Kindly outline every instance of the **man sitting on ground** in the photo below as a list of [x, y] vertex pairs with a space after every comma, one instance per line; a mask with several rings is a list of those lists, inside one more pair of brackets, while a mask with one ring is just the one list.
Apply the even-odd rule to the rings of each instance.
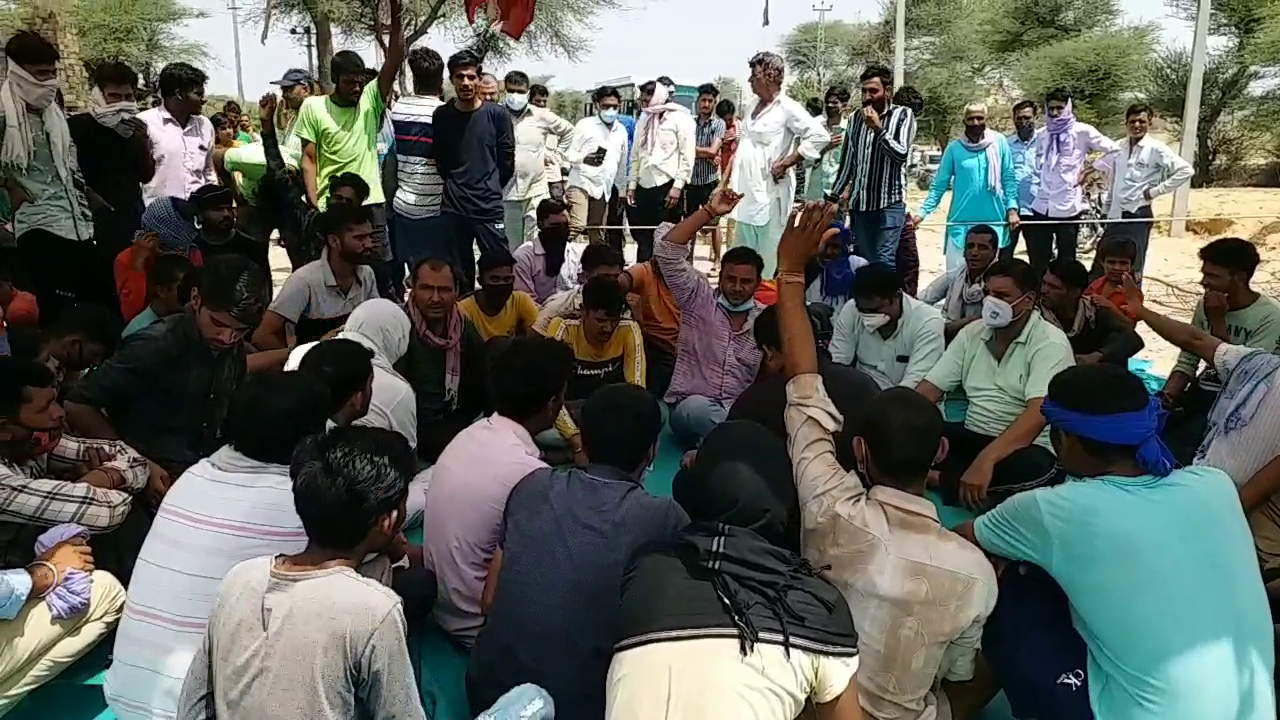
[[190, 298], [192, 283], [186, 279], [193, 270], [189, 260], [179, 255], [161, 255], [154, 260], [147, 272], [148, 295], [149, 299], [147, 307], [129, 321], [122, 333], [123, 339], [171, 315], [181, 312]]
[[268, 256], [269, 248], [266, 242], [254, 238], [237, 228], [237, 210], [233, 191], [227, 187], [218, 185], [206, 185], [192, 192], [190, 199], [197, 211], [199, 222], [195, 247], [199, 249], [203, 262], [222, 255], [238, 255], [252, 261], [269, 274], [270, 268]]
[[1092, 282], [1084, 293], [1100, 310], [1104, 310], [1132, 325], [1136, 319], [1127, 304], [1123, 281], [1124, 277], [1131, 272], [1137, 253], [1137, 245], [1131, 238], [1123, 236], [1105, 238], [1098, 245], [1095, 262], [1095, 268], [1100, 266], [1104, 274]]
[[[961, 530], [992, 555], [1039, 566], [1062, 588], [1068, 601], [1054, 614], [1041, 607], [1022, 607], [1018, 614], [1032, 617], [1019, 640], [1081, 636], [1084, 645], [1065, 666], [1082, 672], [1075, 680], [1087, 682], [1092, 718], [1270, 720], [1276, 716], [1273, 630], [1267, 599], [1236, 489], [1223, 471], [1204, 467], [1175, 468], [1174, 458], [1158, 437], [1162, 411], [1138, 377], [1117, 366], [1103, 364], [1068, 368], [1052, 379], [1041, 409], [1052, 430], [1054, 447], [1065, 472], [1079, 480], [1017, 494]], [[1002, 653], [1019, 649], [983, 642], [983, 650], [1001, 678], [1018, 677]], [[1031, 657], [1061, 660], [1064, 649], [1056, 643]], [[1018, 717], [1047, 717], [1048, 705]], [[1042, 690], [1029, 697], [1053, 702]], [[1046, 675], [1036, 680], [1038, 689], [1051, 682]], [[1007, 600], [1002, 582], [1001, 604]]]
[[[596, 276], [603, 275], [616, 281], [621, 276], [625, 261], [622, 254], [608, 245], [600, 244], [591, 244], [582, 251], [581, 262], [582, 273], [581, 280], [584, 285]], [[582, 317], [582, 284], [572, 289], [557, 293], [546, 300], [538, 314], [533, 330], [545, 334], [552, 321], [556, 318], [577, 319]]]
[[330, 426], [342, 427], [351, 425], [368, 413], [372, 401], [374, 379], [373, 352], [354, 340], [336, 338], [322, 343], [318, 343], [304, 355], [298, 365], [297, 371], [312, 376], [323, 384], [329, 391], [331, 402], [329, 417]]
[[177, 716], [182, 720], [227, 716], [240, 712], [252, 717], [271, 717], [284, 708], [300, 717], [391, 717], [411, 719], [424, 717], [406, 641], [408, 626], [400, 598], [385, 586], [355, 572], [365, 556], [393, 551], [398, 545], [414, 458], [406, 441], [391, 431], [378, 428], [338, 428], [301, 443], [292, 463], [293, 497], [306, 537], [305, 548], [296, 554], [261, 557], [240, 563], [228, 573], [219, 590], [202, 643], [183, 683]]
[[970, 227], [965, 237], [964, 265], [950, 270], [936, 278], [918, 298], [931, 306], [941, 302], [946, 323], [944, 331], [946, 340], [950, 342], [960, 330], [970, 323], [980, 319], [985, 295], [984, 290], [985, 273], [998, 256], [996, 232], [988, 225], [981, 224]]
[[753, 297], [761, 282], [764, 261], [753, 248], [742, 246], [732, 248], [722, 257], [718, 287], [713, 289], [707, 279], [686, 260], [687, 246], [703, 226], [732, 211], [743, 196], [728, 190], [716, 191], [705, 206], [673, 227], [663, 226], [657, 231], [654, 256], [680, 312], [679, 344], [671, 384], [664, 399], [670, 407], [670, 428], [685, 450], [696, 447], [711, 429], [727, 417], [729, 407], [756, 377], [762, 355], [753, 337], [754, 320], [762, 308]]
[[417, 453], [424, 462], [433, 463], [456, 436], [485, 412], [488, 407], [486, 355], [484, 341], [474, 325], [464, 317], [458, 306], [456, 287], [460, 279], [445, 260], [423, 259], [412, 268], [409, 296], [405, 308], [412, 322], [414, 331], [407, 351], [396, 367], [413, 388], [417, 403]]
[[[1280, 302], [1253, 289], [1249, 283], [1260, 262], [1258, 250], [1252, 243], [1240, 238], [1220, 238], [1201, 248], [1203, 298], [1196, 305], [1190, 324], [1225, 342], [1275, 352], [1280, 346]], [[1196, 377], [1201, 358], [1184, 350], [1180, 355], [1161, 392], [1161, 397], [1170, 414], [1163, 436], [1180, 465], [1190, 463], [1205, 434], [1210, 410], [1222, 386], [1218, 373], [1211, 369]]]
[[373, 229], [370, 212], [366, 207], [340, 204], [331, 206], [318, 217], [317, 226], [325, 239], [326, 245], [319, 258], [289, 275], [254, 336], [254, 346], [264, 349], [287, 347], [286, 324], [294, 324], [297, 344], [312, 342], [341, 327], [355, 307], [367, 300], [379, 297], [376, 276], [371, 266]]
[[1042, 312], [1045, 318], [1065, 332], [1075, 355], [1076, 364], [1094, 364], [1105, 362], [1127, 367], [1127, 361], [1143, 349], [1144, 342], [1129, 322], [1118, 312], [1100, 307], [1083, 296], [1088, 280], [1088, 272], [1080, 261], [1063, 258], [1051, 262], [1042, 280], [1041, 295]]
[[535, 326], [538, 315], [538, 306], [527, 292], [514, 290], [514, 268], [515, 262], [507, 248], [498, 246], [484, 250], [478, 261], [479, 290], [463, 298], [457, 305], [463, 315], [475, 328], [485, 342], [495, 337], [510, 337], [526, 333]]
[[623, 573], [635, 553], [649, 545], [674, 541], [689, 517], [672, 499], [652, 497], [640, 484], [655, 458], [662, 422], [660, 404], [641, 386], [612, 384], [601, 387], [582, 405], [584, 447], [591, 462], [585, 469], [535, 469], [511, 490], [502, 522], [500, 543], [487, 574], [482, 605], [487, 619], [471, 653], [466, 683], [472, 709], [486, 708], [505, 692], [525, 682], [547, 689], [556, 700], [556, 717], [569, 720], [604, 717], [607, 672], [614, 642]]
[[835, 320], [830, 349], [833, 362], [857, 367], [871, 376], [882, 389], [897, 386], [914, 388], [937, 363], [944, 351], [944, 321], [940, 311], [904, 293], [901, 277], [895, 269], [883, 263], [874, 263], [857, 270], [854, 276], [853, 299], [842, 308]]
[[46, 340], [47, 359], [56, 376], [60, 399], [65, 396], [87, 370], [97, 367], [113, 356], [120, 340], [120, 321], [114, 312], [100, 305], [82, 304], [63, 309], [55, 325], [45, 334]]
[[946, 452], [942, 420], [936, 406], [907, 388], [895, 387], [881, 392], [866, 405], [864, 423], [851, 443], [858, 470], [850, 473], [838, 460], [834, 435], [845, 422], [825, 390], [804, 296], [801, 272], [815, 252], [835, 210], [833, 205], [812, 205], [801, 215], [799, 226], [788, 226], [779, 245], [779, 324], [789, 380], [785, 419], [799, 500], [805, 555], [814, 567], [830, 566], [827, 577], [840, 589], [852, 611], [860, 640], [859, 690], [862, 707], [873, 720], [942, 717], [948, 705], [959, 706], [966, 690], [962, 683], [973, 677], [983, 626], [996, 601], [996, 577], [989, 562], [978, 549], [941, 525], [935, 506], [924, 496], [929, 467]]
[[1052, 377], [1074, 363], [1074, 354], [1065, 334], [1042, 316], [1036, 307], [1040, 279], [1030, 265], [1019, 259], [997, 261], [988, 271], [982, 321], [965, 327], [947, 348], [941, 360], [915, 389], [935, 404], [946, 394], [963, 388], [969, 402], [964, 423], [947, 423], [945, 432], [950, 446], [945, 459], [940, 458], [939, 477], [945, 503], [979, 509], [989, 500], [997, 502], [1009, 494], [1053, 482], [1058, 474], [1040, 406]]
[[660, 399], [664, 398], [671, 383], [676, 360], [676, 350], [680, 335], [681, 313], [669, 286], [664, 279], [656, 257], [633, 265], [619, 275], [618, 280], [623, 289], [630, 294], [629, 299], [633, 304], [633, 310], [642, 332], [646, 358], [646, 385], [653, 394]]
[[426, 493], [426, 510], [423, 520], [425, 565], [436, 573], [439, 583], [434, 616], [439, 627], [456, 641], [470, 648], [485, 620], [480, 601], [486, 576], [499, 542], [505, 505], [512, 488], [530, 472], [545, 467], [533, 438], [552, 426], [563, 404], [565, 389], [573, 367], [572, 353], [566, 345], [540, 336], [517, 337], [493, 355], [490, 368], [494, 413], [461, 431], [440, 455]]

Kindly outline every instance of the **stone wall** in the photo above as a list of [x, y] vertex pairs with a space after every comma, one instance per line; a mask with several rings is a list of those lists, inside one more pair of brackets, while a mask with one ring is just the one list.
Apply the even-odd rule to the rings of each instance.
[[[86, 108], [91, 85], [83, 61], [78, 34], [76, 30], [71, 6], [74, 0], [38, 0], [28, 9], [28, 17], [23, 18], [21, 26], [38, 32], [57, 46], [61, 56], [59, 71], [63, 86], [64, 101], [68, 114]], [[2, 50], [0, 53], [0, 82], [3, 81], [5, 67]]]

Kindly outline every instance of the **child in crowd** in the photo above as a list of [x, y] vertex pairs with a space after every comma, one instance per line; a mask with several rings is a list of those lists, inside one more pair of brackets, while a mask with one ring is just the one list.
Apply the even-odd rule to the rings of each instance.
[[1137, 256], [1137, 244], [1128, 237], [1116, 235], [1103, 239], [1096, 250], [1095, 271], [1100, 270], [1104, 273], [1091, 283], [1085, 291], [1085, 296], [1089, 298], [1099, 310], [1106, 310], [1131, 325], [1136, 323], [1135, 317], [1127, 302], [1122, 279], [1131, 271]]
[[193, 285], [191, 273], [192, 267], [189, 260], [179, 255], [164, 255], [155, 259], [146, 273], [147, 283], [147, 297], [151, 299], [144, 310], [133, 317], [126, 326], [121, 337], [127, 337], [170, 315], [179, 312], [188, 302]]

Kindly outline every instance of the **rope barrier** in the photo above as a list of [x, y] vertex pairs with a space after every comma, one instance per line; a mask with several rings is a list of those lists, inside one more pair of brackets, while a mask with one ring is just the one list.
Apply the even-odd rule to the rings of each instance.
[[[1280, 214], [1259, 214], [1258, 215], [1206, 216], [1159, 216], [1151, 218], [1104, 218], [1088, 219], [1084, 218], [1033, 220], [1021, 220], [1019, 226], [1037, 225], [1088, 224], [1100, 224], [1153, 223], [1180, 220], [1187, 221], [1268, 219], [1280, 221]], [[1008, 226], [1007, 222], [990, 222], [986, 223], [964, 222], [931, 221], [918, 224], [917, 228], [947, 227], [952, 225], [967, 226], [978, 224], [985, 224], [995, 227]], [[585, 225], [584, 230], [655, 230], [660, 226], [608, 225]], [[713, 223], [703, 228], [716, 227]]]

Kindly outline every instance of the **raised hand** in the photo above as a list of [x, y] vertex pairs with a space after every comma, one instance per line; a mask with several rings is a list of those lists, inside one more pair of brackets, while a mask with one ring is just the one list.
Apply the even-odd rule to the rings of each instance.
[[791, 214], [779, 243], [777, 265], [779, 272], [803, 272], [806, 265], [817, 253], [823, 242], [837, 235], [839, 230], [831, 226], [838, 207], [834, 204], [825, 202], [808, 202], [801, 208]]

